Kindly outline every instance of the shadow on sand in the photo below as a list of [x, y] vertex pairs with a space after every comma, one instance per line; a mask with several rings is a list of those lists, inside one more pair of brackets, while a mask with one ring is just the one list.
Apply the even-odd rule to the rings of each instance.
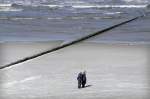
[[87, 85], [83, 88], [91, 87], [93, 85]]
[[94, 85], [86, 85], [86, 86], [81, 88], [81, 89], [93, 86]]

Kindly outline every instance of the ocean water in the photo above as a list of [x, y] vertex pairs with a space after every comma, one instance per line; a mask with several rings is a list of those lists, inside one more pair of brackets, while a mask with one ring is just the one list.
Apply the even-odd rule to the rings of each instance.
[[[70, 98], [77, 99], [81, 96], [81, 99], [99, 98], [104, 99], [111, 97], [111, 99], [126, 99], [131, 99], [149, 99], [149, 85], [150, 87], [149, 78], [149, 45], [135, 45], [131, 46], [125, 45], [118, 45], [90, 43], [82, 43], [81, 45], [70, 47], [67, 49], [63, 49], [58, 52], [43, 56], [42, 56], [31, 61], [16, 65], [12, 68], [4, 69], [0, 71], [0, 99], [49, 99]], [[138, 16], [144, 15], [144, 16], [132, 22], [119, 27], [87, 40], [87, 42], [110, 43], [149, 43], [150, 45], [150, 5], [149, 7], [150, 0], [0, 0], [0, 42], [10, 42], [1, 44], [1, 61], [6, 60], [4, 61], [18, 59], [18, 57], [26, 56], [34, 51], [37, 52], [46, 49], [52, 46], [49, 42], [50, 41], [60, 40], [66, 42], [76, 39], [94, 32], [96, 32], [108, 27]], [[91, 87], [80, 90], [77, 89], [76, 77], [78, 72], [83, 69], [87, 69], [88, 84], [92, 85]], [[11, 43], [14, 42], [35, 42], [38, 41], [48, 41], [48, 43], [17, 43]]]
[[105, 42], [150, 42], [150, 36], [149, 32], [150, 30], [149, 25], [150, 27], [149, 16], [149, 6], [150, 0], [0, 0], [0, 42], [23, 41], [42, 41], [61, 40], [68, 41], [73, 40], [82, 36], [95, 32], [113, 25], [119, 23], [137, 16], [146, 15], [138, 20], [108, 32], [88, 41]]

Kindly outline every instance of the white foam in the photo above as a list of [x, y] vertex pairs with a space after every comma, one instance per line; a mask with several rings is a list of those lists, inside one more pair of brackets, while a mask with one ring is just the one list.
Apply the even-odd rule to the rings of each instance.
[[90, 5], [74, 5], [71, 7], [76, 8], [93, 8], [98, 6]]
[[118, 14], [122, 14], [124, 12], [104, 12], [104, 14], [111, 15]]
[[41, 5], [39, 6], [43, 6], [51, 8], [64, 7], [63, 5]]
[[0, 7], [11, 7], [12, 4], [0, 4]]
[[64, 18], [58, 17], [53, 18], [55, 17], [50, 17], [46, 19], [51, 20], [55, 20], [53, 19], [60, 20]]
[[[43, 7], [56, 8], [71, 7], [75, 8], [79, 8], [83, 9], [84, 8], [144, 8], [148, 6], [145, 4], [133, 5], [135, 4], [130, 5], [126, 4], [127, 5], [100, 5], [94, 4], [82, 3], [78, 3], [64, 4], [66, 3], [62, 4], [39, 4], [25, 3], [20, 3], [17, 5], [26, 6], [39, 7]], [[13, 5], [11, 4], [0, 4], [0, 7], [10, 7]]]
[[17, 18], [10, 18], [13, 20], [32, 20], [36, 18], [29, 18], [31, 17], [27, 18], [19, 18], [15, 17]]
[[0, 8], [1, 13], [2, 12], [6, 12], [11, 11], [9, 12], [14, 11], [22, 11], [23, 9], [10, 8], [4, 7], [6, 8]]
[[144, 8], [148, 5], [74, 5], [71, 7], [76, 8]]
[[[54, 5], [53, 4], [47, 5], [42, 4], [38, 5], [31, 5], [29, 6], [38, 7], [39, 6], [53, 8], [61, 8], [66, 7], [79, 8], [83, 9], [84, 8], [144, 8], [148, 6], [146, 4], [144, 5], [145, 4], [141, 5], [100, 5], [86, 4], [78, 4], [68, 5], [62, 4], [56, 5], [58, 4]], [[22, 5], [25, 6], [27, 5]]]
[[12, 4], [0, 4], [0, 11], [5, 11], [3, 12], [12, 11], [22, 11], [24, 9], [20, 9], [14, 8], [13, 9]]

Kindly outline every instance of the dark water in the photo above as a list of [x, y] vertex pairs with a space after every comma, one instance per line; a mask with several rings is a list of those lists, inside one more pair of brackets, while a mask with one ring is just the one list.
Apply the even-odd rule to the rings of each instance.
[[[105, 0], [76, 0], [78, 1], [72, 0], [17, 0], [0, 0], [0, 42], [11, 41], [43, 41], [60, 40], [64, 40], [66, 41], [78, 38], [78, 37], [83, 36], [90, 33], [98, 31], [102, 29], [118, 23], [143, 14], [146, 14], [146, 16], [136, 22], [131, 24], [132, 25], [127, 25], [120, 29], [119, 31], [115, 29], [115, 30], [111, 31], [112, 34], [106, 32], [106, 36], [98, 37], [96, 41], [103, 42], [112, 41], [110, 42], [117, 41], [131, 41], [135, 42], [142, 41], [150, 41], [150, 38], [148, 38], [150, 29], [149, 28], [149, 9], [147, 6], [149, 3], [149, 1], [143, 0]], [[134, 28], [139, 28], [133, 32]], [[136, 40], [135, 34], [139, 38]], [[125, 31], [126, 36], [122, 35]], [[143, 26], [141, 28], [139, 24]], [[134, 34], [130, 34], [131, 31]], [[117, 34], [117, 38], [115, 38], [116, 36]], [[142, 34], [142, 39], [141, 37]]]

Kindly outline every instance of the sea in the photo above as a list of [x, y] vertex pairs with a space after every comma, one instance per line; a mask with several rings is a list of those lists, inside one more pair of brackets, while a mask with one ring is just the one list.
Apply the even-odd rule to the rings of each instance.
[[[61, 44], [67, 43], [85, 36], [107, 28], [125, 21], [138, 17], [138, 19], [112, 29], [85, 41], [86, 43], [68, 48], [55, 53], [48, 54], [19, 64], [0, 70], [0, 99], [74, 99], [145, 99], [149, 99], [150, 79], [149, 80], [150, 48], [150, 0], [0, 0], [0, 64], [11, 63], [19, 59], [20, 60], [29, 59], [29, 56], [52, 48], [55, 44], [59, 46], [59, 42], [54, 43], [51, 41], [62, 41]], [[77, 83], [76, 79], [77, 75], [82, 69], [87, 71], [87, 88], [81, 89], [82, 90], [77, 89]], [[128, 46], [130, 44], [145, 44], [141, 46], [136, 45]], [[118, 44], [127, 44], [128, 45], [113, 45], [109, 43]], [[15, 43], [17, 42], [26, 42], [24, 43]], [[27, 42], [34, 42], [32, 43], [25, 43]]]
[[150, 12], [150, 0], [0, 0], [0, 42], [29, 42], [46, 41], [50, 41], [61, 40], [65, 42], [71, 41], [89, 34], [96, 32], [114, 25], [119, 23], [133, 18], [139, 16], [143, 15], [144, 17], [140, 18], [137, 20], [111, 30], [86, 41], [95, 42], [123, 42], [150, 43]]

